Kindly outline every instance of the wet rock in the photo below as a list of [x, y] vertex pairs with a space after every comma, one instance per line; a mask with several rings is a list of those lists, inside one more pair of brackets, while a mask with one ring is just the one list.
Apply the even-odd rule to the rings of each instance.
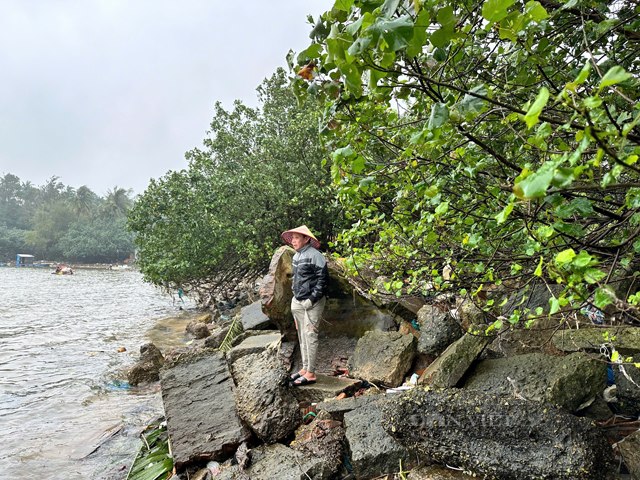
[[344, 414], [344, 424], [346, 428], [346, 438], [348, 450], [354, 472], [357, 479], [370, 479], [386, 474], [397, 472], [402, 461], [403, 469], [410, 469], [419, 464], [420, 457], [424, 458], [408, 448], [400, 444], [383, 429], [381, 422], [382, 407], [389, 401], [385, 398], [366, 405]]
[[186, 332], [191, 335], [196, 339], [201, 339], [206, 338], [211, 334], [206, 324], [196, 320], [195, 320], [188, 323], [186, 327]]
[[375, 395], [370, 395], [368, 396], [350, 397], [338, 400], [334, 399], [321, 402], [316, 405], [317, 411], [325, 411], [331, 415], [335, 420], [343, 420], [344, 414], [351, 411], [369, 404], [380, 401], [382, 397]]
[[451, 344], [460, 338], [464, 333], [457, 321], [453, 319], [450, 315], [433, 306], [425, 305], [418, 313], [418, 323], [420, 327], [421, 336], [417, 347], [419, 353], [430, 355], [439, 355]]
[[[616, 387], [616, 391], [615, 395], [617, 399], [616, 408], [623, 414], [636, 417], [640, 414], [640, 369], [631, 364], [625, 365], [615, 365], [612, 367], [614, 374], [614, 379]], [[640, 355], [634, 355], [631, 362], [640, 363]]]
[[315, 419], [308, 425], [301, 425], [296, 432], [295, 440], [291, 443], [290, 447], [308, 456], [312, 456], [323, 459], [323, 460], [334, 475], [338, 470], [342, 462], [343, 450], [342, 444], [345, 436], [345, 430], [342, 425], [342, 422], [335, 421], [329, 413], [324, 411], [319, 411]]
[[238, 445], [250, 434], [242, 425], [236, 411], [233, 393], [233, 383], [223, 353], [215, 351], [207, 351], [183, 359], [168, 370], [164, 369], [161, 376], [162, 395], [168, 430], [175, 464], [177, 468], [194, 461], [223, 460], [237, 449]]
[[284, 246], [278, 249], [272, 258], [267, 275], [262, 279], [260, 287], [260, 297], [263, 311], [278, 327], [283, 336], [289, 341], [297, 341], [297, 334], [291, 311], [291, 301], [293, 297], [292, 288], [292, 261], [295, 251], [292, 247]]
[[204, 324], [208, 324], [213, 322], [213, 316], [210, 312], [205, 314], [200, 315], [193, 320]]
[[473, 325], [478, 325], [487, 324], [484, 311], [471, 300], [465, 300], [458, 307], [458, 311], [460, 315], [461, 325], [464, 331], [466, 331]]
[[456, 386], [473, 363], [492, 340], [492, 337], [481, 335], [478, 330], [477, 334], [468, 333], [451, 345], [423, 372], [418, 381], [418, 385], [431, 385], [438, 388], [446, 388]]
[[280, 333], [271, 333], [273, 334], [251, 336], [247, 338], [238, 345], [231, 349], [227, 354], [227, 360], [231, 366], [238, 360], [244, 356], [253, 354], [260, 353], [266, 349], [268, 345], [278, 341], [281, 337]]
[[128, 378], [128, 383], [133, 386], [146, 382], [154, 382], [159, 380], [159, 371], [164, 363], [164, 357], [158, 348], [152, 343], [144, 344], [140, 349], [140, 361], [130, 369], [127, 376]]
[[382, 384], [395, 387], [403, 383], [404, 376], [410, 368], [416, 352], [416, 338], [412, 335], [403, 335], [398, 332], [383, 332], [375, 330], [368, 332], [358, 341], [355, 352], [349, 360], [347, 367], [350, 377], [361, 378], [375, 384]]
[[258, 301], [242, 308], [241, 312], [242, 316], [242, 323], [244, 331], [253, 330], [265, 330], [271, 328], [274, 324], [267, 315], [264, 314], [262, 310], [262, 303]]
[[334, 398], [340, 394], [344, 393], [349, 396], [354, 394], [361, 386], [362, 382], [359, 380], [347, 378], [328, 376], [317, 374], [317, 378], [316, 383], [303, 386], [292, 387], [292, 392], [300, 402], [305, 401], [316, 403], [328, 399]]
[[438, 465], [433, 465], [429, 466], [425, 466], [414, 469], [407, 475], [407, 480], [477, 480], [477, 477], [473, 477], [464, 473], [463, 471], [449, 469]]
[[577, 416], [584, 417], [600, 422], [604, 422], [612, 417], [613, 413], [609, 407], [608, 403], [599, 395], [597, 395], [590, 404], [575, 413]]
[[224, 328], [216, 328], [211, 331], [211, 336], [207, 337], [204, 343], [205, 347], [215, 349], [219, 348], [223, 341], [229, 331], [229, 326]]
[[267, 443], [274, 443], [292, 433], [302, 420], [300, 413], [298, 402], [291, 392], [288, 374], [273, 352], [264, 352], [260, 354], [245, 355], [233, 364], [232, 372], [237, 386], [234, 393], [236, 408], [239, 416], [255, 433], [261, 440]]
[[507, 480], [530, 480], [542, 478], [565, 479], [602, 479], [613, 478], [613, 458], [611, 446], [596, 423], [590, 420], [573, 416], [557, 407], [512, 398], [508, 400], [478, 392], [452, 389], [442, 390], [416, 388], [397, 400], [388, 403], [382, 414], [382, 424], [385, 430], [404, 446], [413, 448], [441, 463], [465, 469], [492, 479]]
[[[573, 352], [582, 350], [596, 352], [600, 352], [600, 346], [604, 343], [609, 343], [623, 355], [632, 355], [640, 353], [640, 328], [636, 327], [595, 327], [591, 328], [585, 328], [566, 330], [558, 332], [553, 338], [554, 345], [560, 350], [567, 352]], [[603, 335], [607, 332], [609, 332], [610, 337], [615, 337], [614, 341], [610, 339], [606, 340]]]
[[284, 365], [287, 371], [291, 371], [294, 361], [296, 344], [293, 342], [284, 341], [280, 343], [280, 347], [278, 350], [278, 358]]
[[602, 392], [606, 386], [606, 364], [581, 353], [575, 353], [565, 357], [555, 357], [539, 353], [534, 353], [513, 357], [482, 361], [471, 371], [464, 385], [465, 389], [480, 391], [505, 398], [513, 398], [516, 393], [528, 401], [563, 406], [568, 412], [575, 412], [583, 404]]
[[328, 480], [331, 475], [331, 470], [322, 459], [305, 455], [281, 444], [265, 445], [252, 449], [252, 464], [246, 469], [246, 475], [240, 472], [240, 468], [236, 465], [223, 470], [216, 476], [214, 480], [246, 480], [248, 475], [251, 480]]
[[632, 479], [640, 479], [640, 431], [637, 431], [626, 437], [622, 441], [617, 443], [617, 447], [621, 454], [624, 462], [630, 474]]

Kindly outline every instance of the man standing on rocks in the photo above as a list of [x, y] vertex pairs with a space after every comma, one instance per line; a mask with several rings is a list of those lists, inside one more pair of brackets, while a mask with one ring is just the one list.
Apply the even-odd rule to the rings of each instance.
[[329, 281], [329, 274], [325, 258], [318, 250], [321, 244], [305, 225], [285, 232], [283, 232], [282, 239], [297, 250], [292, 262], [293, 280], [292, 288], [294, 297], [292, 301], [291, 308], [296, 325], [302, 358], [302, 369], [291, 376], [294, 386], [301, 386], [317, 382], [315, 373], [318, 342], [318, 327], [326, 301], [326, 294]]

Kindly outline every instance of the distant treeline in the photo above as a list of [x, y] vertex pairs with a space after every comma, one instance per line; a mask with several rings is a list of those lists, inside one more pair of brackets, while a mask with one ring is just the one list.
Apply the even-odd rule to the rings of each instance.
[[77, 262], [110, 262], [126, 258], [135, 250], [133, 242], [135, 235], [125, 229], [127, 210], [132, 203], [132, 191], [114, 186], [103, 198], [84, 185], [76, 189], [58, 181], [60, 177], [52, 176], [43, 186], [35, 186], [29, 181], [22, 182], [16, 175], [8, 173], [0, 178], [0, 260], [13, 261], [17, 253], [35, 254], [36, 259], [63, 260]]

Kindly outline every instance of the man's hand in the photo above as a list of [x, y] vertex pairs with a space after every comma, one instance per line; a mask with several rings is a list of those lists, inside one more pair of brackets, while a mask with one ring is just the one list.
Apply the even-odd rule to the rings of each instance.
[[310, 299], [306, 299], [302, 301], [301, 304], [305, 310], [308, 310], [312, 308], [313, 307], [313, 303]]

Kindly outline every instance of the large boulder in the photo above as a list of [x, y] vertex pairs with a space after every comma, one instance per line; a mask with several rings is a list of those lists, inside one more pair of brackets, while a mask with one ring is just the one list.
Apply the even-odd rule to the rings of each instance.
[[346, 434], [341, 422], [333, 420], [332, 416], [328, 412], [320, 411], [310, 424], [300, 426], [296, 432], [296, 436], [290, 447], [306, 455], [321, 458], [335, 475], [337, 472], [342, 462], [343, 450], [343, 441]]
[[355, 475], [358, 480], [376, 478], [382, 475], [397, 472], [401, 461], [403, 469], [410, 469], [420, 463], [418, 455], [405, 445], [399, 443], [382, 428], [381, 420], [382, 408], [388, 400], [385, 396], [379, 400], [344, 414], [344, 424], [346, 428], [346, 438], [349, 455]]
[[420, 338], [417, 349], [419, 353], [430, 355], [439, 355], [450, 345], [465, 334], [458, 322], [447, 313], [434, 306], [428, 305], [424, 305], [418, 313], [417, 321], [420, 326]]
[[243, 473], [238, 465], [231, 466], [223, 470], [215, 476], [215, 480], [247, 480], [247, 478], [254, 480], [328, 480], [331, 476], [331, 470], [323, 460], [314, 456], [303, 454], [281, 444], [263, 445], [252, 449], [251, 463]]
[[300, 413], [298, 402], [291, 392], [288, 373], [274, 352], [266, 351], [261, 354], [253, 354], [242, 357], [233, 364], [232, 371], [237, 387], [234, 393], [236, 408], [239, 416], [255, 433], [261, 440], [269, 444], [274, 443], [292, 433], [302, 420]]
[[564, 330], [555, 334], [552, 341], [557, 349], [567, 352], [574, 352], [582, 350], [595, 352], [599, 352], [602, 344], [606, 343], [612, 345], [621, 355], [632, 355], [640, 353], [640, 327], [610, 327], [596, 327]]
[[233, 392], [233, 383], [223, 353], [216, 351], [208, 350], [182, 358], [170, 368], [161, 372], [162, 397], [174, 461], [177, 469], [192, 462], [202, 462], [208, 460], [224, 460], [235, 451], [242, 441], [248, 437], [249, 433], [242, 424], [236, 410]]
[[348, 362], [347, 369], [351, 377], [360, 378], [375, 384], [381, 384], [393, 387], [401, 385], [405, 375], [411, 366], [416, 350], [416, 338], [411, 334], [404, 335], [398, 332], [383, 332], [374, 330], [368, 332], [358, 341], [355, 352]]
[[292, 288], [292, 261], [295, 251], [292, 247], [284, 246], [278, 249], [272, 258], [267, 275], [262, 280], [259, 293], [262, 305], [263, 312], [276, 324], [283, 335], [289, 341], [297, 341], [297, 334], [291, 311], [291, 301], [293, 297]]
[[415, 449], [438, 462], [471, 471], [486, 478], [501, 480], [532, 480], [540, 478], [598, 480], [613, 478], [613, 456], [611, 446], [596, 422], [569, 414], [558, 407], [512, 398], [508, 400], [478, 392], [450, 389], [441, 390], [416, 388], [407, 394], [388, 403], [382, 414], [382, 424], [386, 432], [407, 448]]
[[607, 372], [606, 364], [583, 353], [576, 353], [563, 357], [556, 357], [538, 353], [534, 353], [507, 358], [480, 361], [471, 371], [464, 385], [465, 389], [474, 390], [505, 398], [512, 398], [516, 395], [533, 402], [560, 405], [570, 412], [575, 412], [584, 404], [603, 391], [606, 387]]
[[493, 339], [493, 337], [485, 336], [479, 331], [472, 333], [468, 333], [448, 347], [432, 364], [427, 367], [418, 380], [418, 385], [429, 385], [439, 388], [444, 388], [455, 387], [485, 348]]
[[637, 431], [626, 437], [621, 441], [617, 443], [617, 447], [620, 452], [632, 479], [640, 479], [640, 430]]
[[160, 350], [151, 342], [140, 347], [140, 361], [130, 369], [127, 375], [129, 384], [133, 386], [146, 382], [154, 382], [159, 380], [159, 371], [164, 363], [164, 358]]
[[252, 330], [266, 330], [272, 327], [274, 324], [266, 314], [262, 310], [262, 301], [257, 301], [247, 306], [243, 307], [241, 311], [243, 328], [245, 331]]
[[226, 336], [229, 331], [229, 327], [220, 327], [218, 328], [214, 328], [211, 332], [211, 336], [207, 337], [204, 343], [205, 347], [210, 348], [216, 349], [220, 347]]

